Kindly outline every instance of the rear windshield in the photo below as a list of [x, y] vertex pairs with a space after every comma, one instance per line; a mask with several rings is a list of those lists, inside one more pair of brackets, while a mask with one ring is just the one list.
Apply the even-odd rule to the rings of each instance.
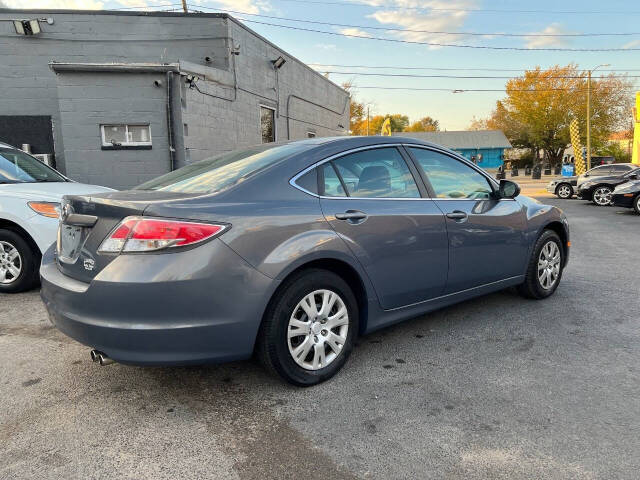
[[250, 176], [285, 158], [303, 150], [308, 149], [309, 145], [293, 144], [277, 146], [259, 146], [244, 150], [239, 150], [214, 157], [189, 165], [139, 185], [136, 189], [191, 193], [208, 193], [221, 191], [243, 181]]
[[0, 183], [24, 183], [47, 182], [64, 182], [67, 180], [54, 170], [35, 158], [19, 150], [15, 149], [0, 148]]

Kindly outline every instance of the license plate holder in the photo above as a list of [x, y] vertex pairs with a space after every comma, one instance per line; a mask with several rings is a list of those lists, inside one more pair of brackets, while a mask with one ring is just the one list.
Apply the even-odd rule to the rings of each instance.
[[57, 246], [59, 260], [65, 263], [75, 263], [79, 256], [82, 247], [83, 239], [83, 228], [78, 226], [68, 225], [61, 223], [59, 229]]

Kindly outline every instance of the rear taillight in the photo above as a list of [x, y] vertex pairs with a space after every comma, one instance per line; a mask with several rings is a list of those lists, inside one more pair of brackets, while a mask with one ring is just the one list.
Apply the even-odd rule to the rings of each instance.
[[133, 252], [150, 252], [169, 248], [189, 246], [205, 241], [221, 233], [228, 228], [228, 225], [203, 223], [184, 221], [153, 218], [135, 217], [127, 217], [118, 225], [102, 243], [98, 251], [108, 253]]

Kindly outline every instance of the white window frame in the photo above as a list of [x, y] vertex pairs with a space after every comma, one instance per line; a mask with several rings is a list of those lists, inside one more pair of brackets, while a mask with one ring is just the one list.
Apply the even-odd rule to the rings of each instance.
[[263, 104], [259, 104], [259, 109], [258, 122], [260, 135], [262, 140], [262, 132], [261, 113], [261, 109], [264, 108], [273, 111], [273, 122], [274, 138], [273, 142], [266, 142], [269, 143], [273, 143], [277, 142], [277, 127], [276, 108], [268, 105]]
[[[114, 147], [145, 146], [152, 146], [152, 137], [150, 124], [146, 123], [109, 123], [100, 125], [102, 147]], [[106, 141], [105, 131], [105, 127], [109, 127], [111, 126], [124, 126], [127, 139], [130, 138], [129, 133], [129, 127], [147, 127], [149, 135], [149, 141], [145, 142], [136, 142], [130, 141], [122, 142], [118, 145], [114, 145], [110, 142]]]

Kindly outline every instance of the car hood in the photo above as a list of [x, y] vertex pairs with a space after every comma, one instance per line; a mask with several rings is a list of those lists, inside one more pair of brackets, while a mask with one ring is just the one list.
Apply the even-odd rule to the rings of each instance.
[[56, 201], [60, 201], [63, 195], [76, 195], [100, 193], [115, 191], [107, 187], [71, 182], [41, 182], [39, 183], [26, 183], [4, 184], [0, 185], [0, 196], [6, 195], [20, 197]]

